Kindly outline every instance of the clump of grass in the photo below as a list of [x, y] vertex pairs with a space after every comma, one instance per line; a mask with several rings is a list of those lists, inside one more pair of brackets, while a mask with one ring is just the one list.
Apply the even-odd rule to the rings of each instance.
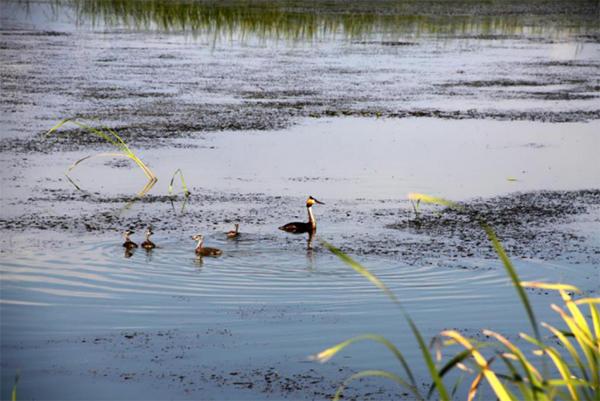
[[415, 200], [417, 201], [410, 200], [415, 216], [415, 222], [419, 222], [420, 214], [420, 209], [419, 211], [420, 203], [420, 199]]
[[[416, 326], [397, 298], [378, 278], [357, 262], [330, 244], [323, 242], [326, 247], [343, 261], [378, 287], [398, 306], [417, 340], [433, 383], [426, 397], [416, 387], [414, 376], [400, 351], [385, 338], [374, 334], [369, 334], [352, 338], [327, 349], [314, 356], [317, 361], [325, 362], [354, 342], [366, 340], [376, 341], [387, 347], [401, 363], [406, 378], [391, 372], [379, 370], [365, 370], [351, 376], [339, 386], [333, 400], [340, 400], [345, 387], [354, 380], [365, 377], [375, 376], [387, 378], [410, 390], [417, 400], [430, 399], [436, 389], [441, 400], [448, 400], [455, 395], [464, 373], [449, 392], [443, 380], [447, 373], [459, 369], [474, 376], [469, 387], [467, 401], [473, 400], [483, 382], [487, 382], [495, 395], [500, 401], [527, 400], [582, 400], [587, 401], [600, 400], [600, 314], [596, 305], [600, 303], [600, 298], [582, 298], [574, 300], [569, 293], [581, 293], [576, 287], [566, 284], [531, 282], [521, 282], [513, 265], [493, 230], [480, 215], [470, 213], [480, 223], [510, 278], [526, 311], [535, 336], [520, 333], [521, 338], [535, 346], [534, 355], [542, 357], [542, 372], [528, 358], [523, 350], [500, 334], [490, 330], [483, 330], [483, 334], [491, 338], [493, 342], [482, 343], [464, 336], [456, 330], [444, 330], [431, 343], [447, 347], [457, 345], [465, 349], [455, 354], [439, 369], [433, 364], [433, 358]], [[554, 304], [550, 307], [560, 315], [566, 327], [562, 330], [543, 322], [542, 326], [550, 332], [552, 345], [543, 340], [532, 308], [524, 288], [536, 288], [558, 291], [564, 303], [564, 309]], [[421, 194], [409, 194], [409, 200], [440, 205], [468, 213], [461, 205], [444, 199]], [[586, 318], [579, 306], [588, 305], [590, 318]], [[546, 364], [548, 358], [554, 366], [555, 374], [549, 373]], [[441, 361], [441, 349], [436, 352], [437, 359]]]
[[89, 133], [103, 139], [117, 150], [117, 152], [112, 152], [100, 153], [86, 156], [74, 162], [68, 169], [66, 173], [67, 177], [78, 189], [80, 189], [70, 178], [67, 173], [71, 171], [80, 164], [86, 160], [96, 157], [122, 157], [131, 159], [140, 167], [148, 179], [148, 182], [140, 194], [146, 194], [158, 180], [156, 176], [147, 166], [129, 147], [122, 138], [118, 135], [116, 131], [108, 127], [96, 128], [89, 125], [73, 119], [63, 119], [47, 132], [46, 137], [56, 132], [67, 123], [75, 125]]

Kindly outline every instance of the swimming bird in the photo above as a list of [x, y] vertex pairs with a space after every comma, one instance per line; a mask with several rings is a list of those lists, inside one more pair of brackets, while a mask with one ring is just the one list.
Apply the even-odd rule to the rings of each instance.
[[156, 245], [150, 240], [150, 236], [154, 234], [153, 233], [151, 226], [147, 227], [146, 234], [145, 232], [146, 237], [144, 242], [142, 242], [141, 247], [142, 247], [148, 250], [156, 248]]
[[128, 229], [124, 233], [124, 240], [123, 247], [129, 250], [132, 249], [136, 248], [139, 246], [128, 237], [131, 235], [135, 233], [133, 231]]
[[290, 233], [314, 233], [316, 230], [316, 221], [312, 211], [312, 207], [315, 203], [324, 205], [324, 203], [318, 200], [311, 196], [309, 196], [306, 202], [306, 206], [308, 214], [308, 222], [291, 222], [279, 227], [279, 229]]
[[226, 234], [228, 238], [235, 238], [239, 236], [240, 235], [239, 230], [239, 224], [236, 223], [235, 225], [235, 229], [233, 230], [228, 231]]
[[197, 235], [192, 236], [192, 239], [198, 241], [197, 245], [195, 249], [195, 253], [199, 256], [219, 256], [223, 253], [220, 249], [208, 247], [204, 247], [203, 245], [204, 239], [203, 235], [199, 234], [195, 234]]

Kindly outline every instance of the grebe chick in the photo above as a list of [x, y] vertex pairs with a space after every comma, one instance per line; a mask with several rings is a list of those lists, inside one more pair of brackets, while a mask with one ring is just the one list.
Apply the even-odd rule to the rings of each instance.
[[240, 235], [239, 230], [239, 225], [237, 222], [235, 225], [235, 229], [233, 230], [228, 231], [226, 234], [228, 238], [235, 238], [239, 236]]
[[135, 232], [129, 229], [124, 232], [124, 240], [125, 240], [122, 246], [128, 250], [133, 249], [138, 247], [139, 246], [128, 237]]
[[146, 236], [145, 240], [146, 241], [142, 242], [141, 247], [142, 247], [148, 250], [156, 248], [156, 245], [150, 240], [150, 236], [154, 234], [151, 227], [148, 227], [145, 234]]
[[308, 214], [308, 222], [291, 222], [279, 227], [279, 229], [290, 233], [314, 233], [316, 230], [316, 220], [312, 212], [312, 207], [315, 203], [324, 205], [324, 203], [319, 201], [311, 196], [309, 196], [306, 202], [306, 206]]
[[195, 249], [195, 253], [199, 256], [219, 256], [223, 253], [220, 249], [208, 247], [204, 247], [203, 245], [204, 239], [203, 235], [199, 234], [192, 236], [192, 239], [198, 241], [197, 245]]

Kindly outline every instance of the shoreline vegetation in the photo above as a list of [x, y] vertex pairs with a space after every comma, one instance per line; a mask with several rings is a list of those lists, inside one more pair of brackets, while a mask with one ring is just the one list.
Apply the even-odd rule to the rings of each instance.
[[[499, 401], [527, 400], [552, 400], [591, 401], [600, 399], [600, 312], [597, 306], [600, 302], [598, 297], [580, 297], [575, 300], [571, 296], [583, 292], [570, 284], [521, 281], [512, 262], [492, 227], [478, 214], [468, 210], [458, 203], [422, 194], [411, 193], [408, 198], [414, 202], [438, 205], [464, 213], [471, 219], [478, 222], [503, 265], [527, 314], [534, 336], [519, 332], [520, 339], [526, 342], [522, 345], [490, 329], [482, 329], [483, 336], [491, 340], [481, 341], [466, 337], [456, 330], [444, 330], [430, 340], [428, 347], [420, 331], [401, 301], [381, 280], [359, 263], [326, 241], [320, 241], [327, 249], [385, 293], [398, 307], [417, 341], [432, 381], [426, 397], [420, 392], [413, 371], [398, 347], [381, 335], [367, 334], [351, 338], [322, 351], [311, 358], [324, 363], [353, 343], [369, 340], [382, 344], [391, 352], [401, 365], [405, 373], [405, 377], [390, 371], [374, 369], [361, 371], [350, 376], [338, 388], [332, 400], [337, 401], [342, 398], [344, 389], [353, 381], [370, 377], [382, 377], [395, 382], [414, 396], [416, 400], [429, 400], [436, 391], [440, 400], [456, 399], [455, 395], [468, 374], [472, 378], [467, 393], [467, 401], [474, 400], [481, 385], [485, 381]], [[537, 320], [525, 288], [533, 288], [559, 292], [565, 308], [552, 304], [551, 309], [562, 317], [565, 328], [558, 328]], [[450, 389], [442, 379], [452, 370], [461, 370], [461, 375]], [[452, 348], [450, 355], [442, 366], [442, 350]], [[540, 326], [549, 331], [552, 336], [542, 335]], [[534, 346], [532, 353], [523, 346], [528, 343]], [[588, 305], [589, 314], [579, 308]], [[415, 220], [420, 219], [415, 206]], [[537, 358], [533, 361], [531, 353]], [[457, 353], [456, 346], [462, 351]]]
[[529, 36], [550, 38], [577, 37], [581, 40], [598, 40], [599, 28], [597, 22], [600, 6], [592, 1], [578, 0], [566, 3], [553, 0], [537, 0], [524, 3], [512, 0], [505, 2], [480, 2], [471, 0], [449, 1], [432, 0], [422, 1], [410, 0], [400, 1], [382, 0], [365, 3], [357, 0], [328, 2], [289, 0], [268, 1], [264, 0], [185, 1], [105, 0], [51, 0], [54, 13], [59, 16], [69, 9], [74, 15], [78, 25], [89, 23], [92, 27], [118, 26], [130, 29], [166, 32], [188, 32], [195, 36], [203, 36], [216, 40], [224, 38], [245, 40], [252, 35], [262, 40], [269, 39], [311, 42], [341, 37], [354, 42], [379, 37], [383, 40], [390, 40], [389, 45], [403, 45], [394, 39], [430, 35], [444, 37], [463, 36], [486, 39], [490, 36]]

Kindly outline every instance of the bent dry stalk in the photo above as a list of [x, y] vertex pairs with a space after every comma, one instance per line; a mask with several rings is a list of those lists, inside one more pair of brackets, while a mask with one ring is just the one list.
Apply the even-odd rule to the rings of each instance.
[[[475, 212], [472, 216], [480, 223], [515, 287], [536, 336], [520, 333], [520, 337], [534, 346], [534, 355], [541, 356], [544, 369], [540, 372], [521, 349], [505, 337], [491, 330], [481, 331], [493, 342], [481, 342], [467, 338], [455, 330], [441, 331], [442, 346], [460, 346], [463, 350], [455, 354], [438, 370], [414, 323], [397, 298], [378, 277], [343, 252], [324, 241], [321, 242], [339, 258], [378, 287], [399, 307], [418, 341], [432, 381], [428, 394], [423, 398], [410, 367], [399, 349], [385, 338], [375, 334], [368, 334], [348, 339], [315, 355], [310, 359], [326, 362], [349, 345], [359, 341], [371, 340], [382, 344], [392, 352], [404, 369], [407, 380], [392, 372], [380, 370], [365, 370], [348, 377], [338, 388], [333, 399], [339, 401], [346, 386], [352, 381], [366, 377], [382, 377], [387, 378], [410, 390], [418, 400], [430, 399], [436, 389], [440, 399], [452, 399], [465, 373], [459, 377], [449, 396], [443, 380], [446, 374], [457, 369], [475, 376], [468, 389], [467, 401], [474, 400], [484, 378], [500, 401], [527, 400], [549, 401], [554, 400], [574, 400], [591, 401], [600, 400], [600, 313], [597, 306], [600, 302], [600, 298], [589, 297], [573, 300], [570, 293], [582, 293], [577, 287], [567, 284], [520, 281], [513, 265], [492, 228]], [[524, 288], [533, 288], [558, 291], [567, 310], [552, 304], [551, 308], [559, 314], [567, 329], [560, 330], [542, 321], [541, 325], [552, 334], [545, 344], [538, 330], [538, 325]], [[421, 194], [409, 194], [411, 201], [437, 204], [463, 212], [468, 212], [462, 205], [443, 199]], [[556, 370], [553, 376], [546, 368], [546, 359], [550, 360]], [[589, 305], [589, 319], [579, 308], [583, 305]], [[430, 344], [439, 345], [441, 341], [437, 338]], [[483, 351], [489, 351], [490, 357]]]
[[[91, 134], [95, 135], [103, 139], [118, 150], [118, 152], [108, 152], [91, 155], [86, 156], [74, 162], [67, 170], [65, 174], [73, 184], [73, 181], [67, 174], [84, 161], [96, 157], [122, 157], [131, 159], [140, 167], [148, 179], [148, 183], [137, 196], [143, 196], [149, 191], [158, 180], [156, 176], [146, 165], [129, 147], [121, 137], [112, 128], [102, 126], [102, 129], [95, 128], [89, 125], [73, 119], [68, 118], [62, 120], [49, 130], [46, 134], [47, 137], [56, 132], [67, 123], [75, 125]], [[75, 184], [78, 189], [80, 188]]]

